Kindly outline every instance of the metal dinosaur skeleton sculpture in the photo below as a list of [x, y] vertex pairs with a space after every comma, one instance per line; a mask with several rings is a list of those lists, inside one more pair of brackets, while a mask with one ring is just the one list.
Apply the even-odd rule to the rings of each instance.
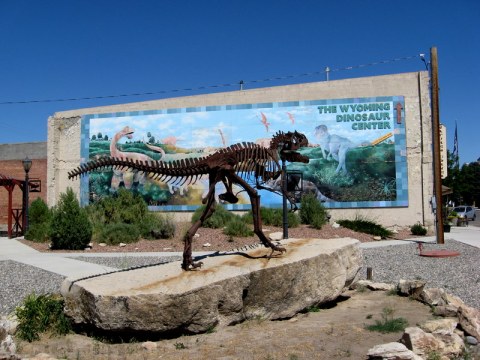
[[[271, 256], [276, 251], [282, 253], [286, 251], [283, 247], [274, 244], [262, 231], [260, 209], [260, 197], [256, 189], [264, 189], [274, 191], [265, 186], [266, 181], [278, 179], [282, 172], [281, 161], [309, 163], [309, 159], [296, 151], [300, 148], [308, 146], [308, 141], [305, 135], [296, 131], [294, 132], [277, 132], [273, 137], [268, 148], [252, 143], [243, 142], [235, 144], [204, 157], [178, 160], [170, 162], [158, 161], [136, 161], [111, 157], [101, 158], [79, 166], [68, 174], [69, 180], [95, 170], [107, 167], [118, 169], [128, 168], [144, 172], [154, 179], [182, 185], [187, 182], [194, 183], [200, 176], [209, 176], [209, 190], [202, 202], [207, 205], [199, 220], [194, 223], [187, 232], [184, 239], [185, 243], [183, 255], [182, 269], [189, 270], [201, 267], [202, 262], [194, 263], [192, 256], [192, 239], [198, 229], [215, 211], [215, 185], [221, 181], [225, 186], [226, 192], [219, 195], [219, 199], [231, 203], [235, 203], [239, 200], [232, 190], [234, 184], [244, 189], [250, 198], [253, 216], [254, 232], [258, 237], [263, 245], [272, 249]], [[287, 197], [295, 210], [295, 203], [288, 193], [284, 193], [282, 188], [282, 192]]]

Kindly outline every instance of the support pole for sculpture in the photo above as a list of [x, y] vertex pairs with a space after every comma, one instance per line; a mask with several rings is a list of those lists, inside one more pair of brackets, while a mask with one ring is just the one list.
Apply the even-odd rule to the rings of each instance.
[[287, 179], [286, 166], [286, 162], [283, 158], [282, 161], [282, 186], [283, 210], [283, 239], [288, 239], [288, 218], [287, 199], [286, 195], [287, 191]]

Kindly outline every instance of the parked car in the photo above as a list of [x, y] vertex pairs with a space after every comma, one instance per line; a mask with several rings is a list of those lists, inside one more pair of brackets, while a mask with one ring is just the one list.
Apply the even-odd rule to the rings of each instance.
[[476, 218], [476, 213], [475, 208], [471, 207], [473, 206], [460, 205], [462, 206], [458, 206], [453, 209], [458, 215], [459, 218], [466, 218], [470, 220], [475, 220]]

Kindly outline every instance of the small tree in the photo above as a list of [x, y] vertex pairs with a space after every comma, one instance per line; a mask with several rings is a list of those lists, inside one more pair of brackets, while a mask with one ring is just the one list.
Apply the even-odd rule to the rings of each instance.
[[92, 236], [92, 227], [85, 210], [81, 208], [75, 195], [72, 189], [68, 188], [66, 192], [60, 195], [60, 200], [56, 208], [53, 209], [53, 213], [51, 225], [49, 231], [49, 236], [52, 242], [52, 249], [58, 249], [79, 250], [85, 248], [90, 241]]
[[29, 208], [29, 225], [27, 233], [25, 235], [25, 239], [40, 242], [44, 242], [48, 240], [48, 231], [52, 215], [50, 210], [45, 202], [40, 198], [36, 198], [31, 204]]
[[310, 225], [315, 228], [319, 229], [328, 222], [328, 213], [325, 208], [317, 198], [312, 194], [307, 194], [301, 197], [300, 218], [302, 223]]

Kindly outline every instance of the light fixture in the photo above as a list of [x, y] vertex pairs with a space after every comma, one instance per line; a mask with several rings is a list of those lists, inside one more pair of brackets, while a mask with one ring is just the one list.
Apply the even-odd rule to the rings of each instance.
[[22, 161], [24, 170], [25, 171], [27, 175], [30, 170], [32, 165], [32, 160], [28, 158], [28, 156]]

